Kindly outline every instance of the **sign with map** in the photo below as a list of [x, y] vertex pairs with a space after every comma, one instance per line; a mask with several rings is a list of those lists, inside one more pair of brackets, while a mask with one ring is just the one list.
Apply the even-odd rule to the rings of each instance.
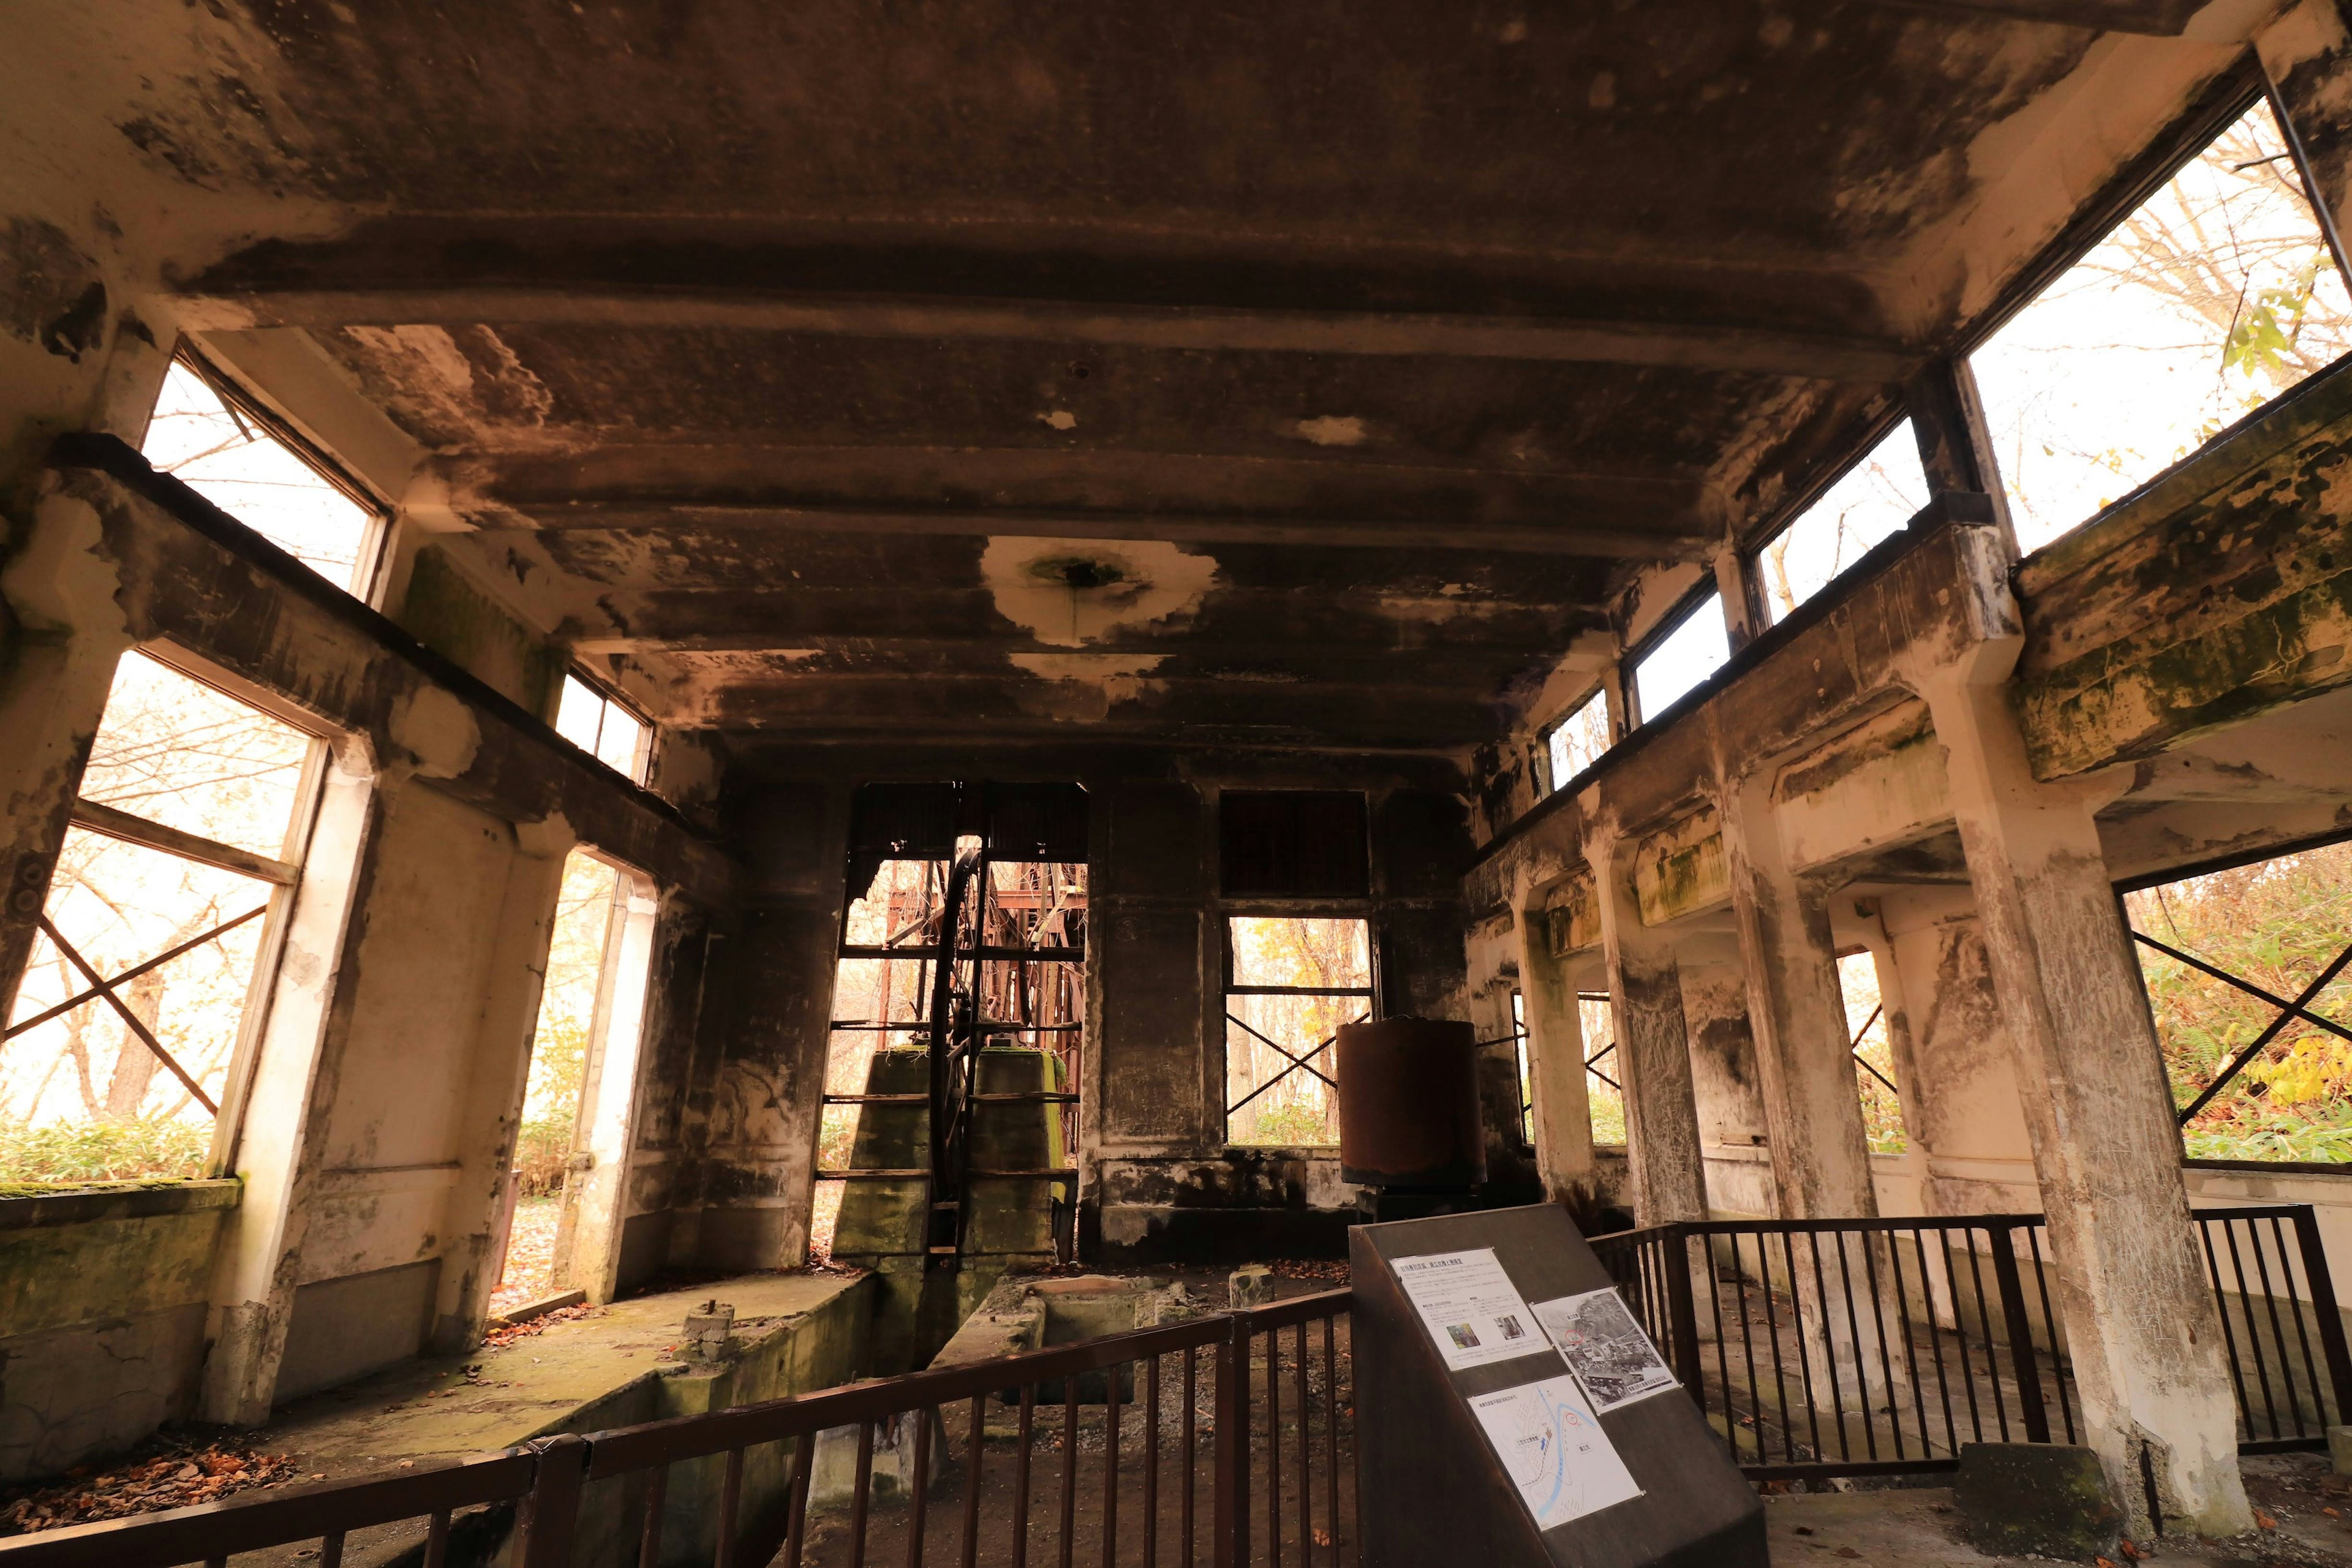
[[1614, 1288], [1537, 1303], [1532, 1310], [1544, 1331], [1563, 1355], [1597, 1411], [1604, 1413], [1679, 1384], [1651, 1341]]
[[1472, 1399], [1470, 1406], [1541, 1531], [1643, 1495], [1576, 1384], [1569, 1378], [1551, 1378]]

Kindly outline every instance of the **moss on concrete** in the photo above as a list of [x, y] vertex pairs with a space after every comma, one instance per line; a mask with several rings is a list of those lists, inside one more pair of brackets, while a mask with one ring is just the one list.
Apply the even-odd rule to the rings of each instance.
[[417, 552], [398, 621], [405, 630], [536, 715], [551, 713], [555, 690], [569, 663], [564, 650], [548, 644], [469, 581], [439, 546], [427, 545]]

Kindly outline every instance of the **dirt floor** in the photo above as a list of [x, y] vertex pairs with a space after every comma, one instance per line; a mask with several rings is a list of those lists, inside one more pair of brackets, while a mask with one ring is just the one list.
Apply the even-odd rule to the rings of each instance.
[[[1778, 1568], [1843, 1568], [1849, 1563], [1883, 1568], [2027, 1568], [2046, 1559], [1986, 1556], [1966, 1543], [1948, 1488], [1910, 1488], [1769, 1497], [1766, 1509], [1772, 1559]], [[2190, 1568], [2352, 1568], [2352, 1479], [2332, 1475], [2325, 1454], [2250, 1457], [2242, 1463], [2259, 1522], [2257, 1530], [2227, 1541], [2168, 1538], [2135, 1543], [2112, 1568], [2148, 1560]]]

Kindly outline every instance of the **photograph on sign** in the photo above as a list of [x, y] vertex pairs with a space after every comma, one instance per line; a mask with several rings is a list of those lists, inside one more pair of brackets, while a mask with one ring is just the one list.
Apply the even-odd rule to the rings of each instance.
[[1549, 1350], [1527, 1304], [1489, 1247], [1465, 1252], [1400, 1258], [1391, 1263], [1400, 1283], [1420, 1314], [1448, 1370], [1457, 1371]]
[[1470, 1400], [1471, 1407], [1540, 1529], [1547, 1530], [1643, 1495], [1576, 1384], [1569, 1378], [1551, 1378]]
[[1605, 1289], [1535, 1304], [1534, 1313], [1549, 1340], [1560, 1351], [1598, 1412], [1606, 1412], [1679, 1384], [1652, 1342], [1614, 1289]]

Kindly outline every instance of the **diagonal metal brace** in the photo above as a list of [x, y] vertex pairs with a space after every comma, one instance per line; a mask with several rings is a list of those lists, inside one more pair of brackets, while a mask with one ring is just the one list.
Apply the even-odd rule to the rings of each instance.
[[218, 1116], [219, 1106], [164, 1047], [152, 1031], [116, 994], [110, 982], [104, 980], [68, 942], [45, 913], [38, 917], [39, 928], [114, 1009], [129, 1029], [135, 1034], [209, 1113]]

